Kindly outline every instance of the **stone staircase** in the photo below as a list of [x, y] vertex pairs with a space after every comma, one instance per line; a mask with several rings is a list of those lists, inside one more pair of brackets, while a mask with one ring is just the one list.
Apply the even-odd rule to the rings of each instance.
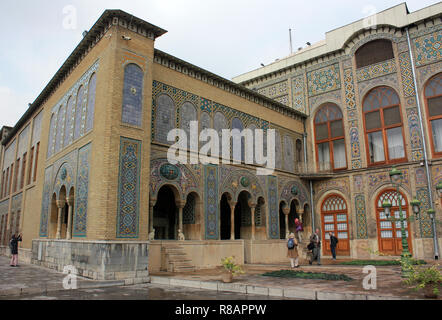
[[171, 272], [191, 272], [195, 270], [195, 268], [192, 264], [192, 260], [188, 259], [186, 254], [181, 246], [177, 245], [172, 245], [168, 246], [163, 246], [161, 250], [162, 252], [162, 267], [164, 271]]

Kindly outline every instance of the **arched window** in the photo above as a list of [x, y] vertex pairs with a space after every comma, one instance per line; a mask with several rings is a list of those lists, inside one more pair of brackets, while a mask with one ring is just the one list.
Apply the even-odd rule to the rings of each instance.
[[299, 164], [300, 163], [303, 161], [302, 158], [302, 144], [301, 140], [297, 139], [296, 142], [296, 160]]
[[[197, 113], [196, 109], [193, 104], [189, 102], [185, 102], [181, 107], [180, 114], [181, 119], [180, 123], [181, 129], [182, 129], [186, 132], [187, 138], [187, 149], [190, 150], [190, 122], [193, 121], [197, 121]], [[198, 149], [198, 140], [196, 145]]]
[[85, 133], [89, 132], [92, 129], [93, 125], [94, 114], [95, 104], [96, 81], [96, 74], [94, 73], [91, 77], [89, 81], [88, 88], [88, 92], [87, 111], [86, 120]]
[[335, 170], [347, 168], [346, 152], [344, 132], [343, 117], [342, 113], [338, 106], [332, 103], [326, 103], [320, 107], [316, 114], [314, 122], [316, 147], [317, 158], [319, 170], [327, 170], [331, 169]]
[[84, 90], [84, 86], [81, 86], [78, 91], [77, 98], [75, 114], [74, 135], [74, 139], [72, 140], [75, 140], [80, 137], [81, 124], [82, 118], [83, 106]]
[[67, 146], [71, 141], [71, 135], [72, 129], [71, 131], [72, 121], [72, 115], [74, 103], [74, 100], [72, 96], [70, 97], [69, 98], [67, 104], [65, 132], [64, 135], [64, 141], [63, 146]]
[[287, 135], [285, 135], [283, 139], [284, 147], [284, 170], [291, 172], [294, 172], [294, 154], [293, 141], [291, 137]]
[[48, 158], [52, 155], [53, 145], [53, 141], [55, 133], [56, 119], [56, 113], [53, 113], [51, 116], [50, 122], [49, 135], [48, 147], [47, 154], [47, 158]]
[[329, 232], [333, 232], [335, 237], [337, 237], [339, 241], [337, 247], [337, 253], [341, 255], [349, 255], [350, 253], [348, 210], [346, 202], [342, 197], [336, 194], [334, 194], [327, 197], [323, 202], [321, 208], [322, 228], [323, 232], [324, 254], [331, 254], [330, 241]]
[[359, 48], [355, 53], [356, 63], [357, 68], [360, 68], [394, 58], [393, 50], [391, 41], [384, 39], [378, 39], [380, 40], [375, 40], [367, 43]]
[[442, 156], [442, 73], [439, 73], [429, 80], [425, 88], [425, 98], [427, 109], [427, 115], [429, 126], [430, 131], [431, 129], [430, 139], [432, 143], [432, 151], [435, 156]]
[[155, 137], [154, 135], [156, 141], [165, 144], [171, 144], [174, 142], [167, 141], [167, 136], [170, 130], [175, 129], [175, 105], [173, 100], [169, 96], [165, 94], [160, 94], [156, 100], [156, 106], [154, 122], [155, 120]]
[[55, 147], [55, 153], [56, 153], [61, 150], [63, 142], [63, 134], [65, 115], [66, 109], [66, 105], [64, 105], [59, 108], [57, 122], [56, 138]]
[[[375, 205], [377, 214], [376, 213], [377, 222], [378, 236], [379, 250], [380, 252], [392, 255], [400, 255], [402, 252], [402, 242], [401, 225], [399, 209], [399, 202], [405, 219], [408, 217], [408, 202], [405, 196], [401, 192], [400, 197], [396, 190], [387, 190], [380, 194]], [[399, 220], [395, 221], [392, 221], [387, 218], [384, 212], [382, 205], [387, 199], [391, 204], [391, 217]], [[410, 231], [410, 227], [406, 220], [404, 222], [404, 226], [410, 252], [412, 252], [411, 241], [409, 237]]]
[[143, 70], [137, 65], [132, 63], [125, 66], [124, 77], [123, 99], [122, 116], [122, 122], [131, 125], [137, 126], [141, 126], [142, 120], [142, 99], [143, 77]]
[[374, 165], [406, 161], [403, 132], [403, 126], [399, 98], [395, 91], [388, 87], [377, 87], [370, 91], [366, 96], [363, 103], [364, 122], [368, 156], [368, 161], [369, 165]]

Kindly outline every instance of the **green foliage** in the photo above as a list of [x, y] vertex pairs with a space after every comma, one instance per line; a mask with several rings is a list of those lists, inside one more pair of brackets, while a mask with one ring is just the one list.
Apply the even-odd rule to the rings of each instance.
[[292, 278], [315, 279], [324, 280], [345, 281], [350, 281], [355, 280], [344, 274], [332, 274], [326, 273], [306, 272], [302, 271], [284, 270], [277, 271], [269, 272], [262, 274], [262, 276], [279, 277], [284, 278]]
[[244, 273], [240, 265], [236, 264], [233, 256], [229, 257], [226, 257], [222, 259], [221, 258], [221, 263], [224, 268], [229, 272], [231, 272], [233, 276]]
[[439, 269], [439, 264], [428, 267], [416, 266], [412, 264], [412, 259], [403, 259], [402, 264], [403, 270], [406, 271], [406, 278], [403, 282], [408, 285], [411, 285], [415, 287], [414, 289], [417, 290], [423, 289], [427, 286], [433, 286], [433, 292], [435, 295], [439, 295], [439, 288], [442, 282], [442, 275]]
[[[358, 265], [366, 266], [364, 265], [383, 266], [390, 266], [401, 265], [401, 263], [399, 259], [397, 260], [355, 260], [340, 262], [341, 265], [353, 265], [360, 266]], [[425, 264], [427, 263], [423, 260], [412, 260], [411, 263], [415, 265], [420, 265]]]

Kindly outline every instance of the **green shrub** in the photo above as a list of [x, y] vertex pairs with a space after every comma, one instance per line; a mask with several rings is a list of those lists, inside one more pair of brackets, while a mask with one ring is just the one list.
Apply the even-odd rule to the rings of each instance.
[[326, 273], [306, 272], [302, 271], [284, 270], [277, 271], [269, 272], [262, 274], [262, 276], [279, 277], [284, 278], [292, 278], [315, 279], [324, 280], [345, 281], [350, 281], [355, 280], [344, 274], [332, 274]]

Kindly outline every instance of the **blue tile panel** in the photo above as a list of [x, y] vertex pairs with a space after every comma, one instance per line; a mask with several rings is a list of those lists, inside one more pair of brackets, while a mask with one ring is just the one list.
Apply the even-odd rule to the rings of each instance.
[[205, 213], [206, 231], [205, 238], [208, 240], [219, 240], [219, 213], [218, 208], [219, 204], [218, 199], [218, 167], [213, 165], [206, 165], [204, 171], [205, 169]]
[[140, 67], [135, 64], [129, 64], [125, 67], [124, 78], [123, 99], [122, 118], [122, 122], [130, 125], [139, 126], [139, 128], [142, 124], [142, 99], [143, 77], [143, 71]]
[[81, 124], [83, 107], [84, 95], [84, 86], [81, 86], [79, 90], [78, 90], [76, 107], [75, 112], [74, 136], [74, 140], [75, 140], [80, 137]]
[[117, 220], [117, 238], [137, 238], [138, 236], [139, 217], [140, 177], [141, 153], [141, 141], [120, 137], [120, 154], [119, 177], [118, 205]]
[[79, 150], [78, 166], [76, 187], [75, 204], [75, 211], [73, 219], [73, 237], [85, 237], [87, 230], [87, 222], [88, 200], [88, 191], [89, 173], [90, 167], [89, 163], [90, 159], [90, 151], [91, 145], [89, 144]]
[[96, 74], [94, 73], [91, 77], [89, 81], [87, 108], [86, 122], [85, 133], [89, 132], [92, 129], [93, 125], [94, 116], [95, 102], [96, 82]]
[[278, 192], [277, 177], [273, 176], [268, 176], [268, 203], [269, 207], [268, 222], [268, 235], [270, 239], [279, 239], [279, 219], [278, 196]]
[[48, 237], [48, 220], [49, 210], [51, 191], [51, 179], [52, 167], [48, 167], [45, 171], [45, 177], [43, 190], [42, 207], [40, 225], [40, 229], [39, 236], [42, 237]]

